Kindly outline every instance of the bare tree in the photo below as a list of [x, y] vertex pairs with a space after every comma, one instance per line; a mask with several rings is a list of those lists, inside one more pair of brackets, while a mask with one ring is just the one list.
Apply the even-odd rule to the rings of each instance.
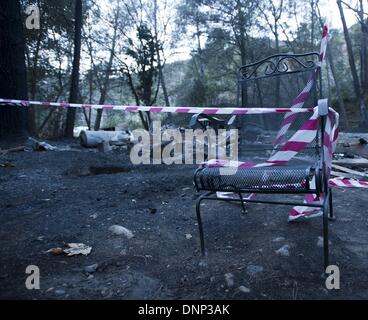
[[[109, 50], [110, 51], [109, 55], [109, 59], [106, 68], [104, 78], [101, 84], [100, 89], [100, 97], [99, 104], [101, 105], [105, 104], [106, 99], [109, 88], [110, 81], [110, 77], [116, 52], [116, 47], [118, 34], [120, 14], [120, 1], [118, 1], [117, 6], [114, 17], [113, 26], [113, 35], [111, 41], [111, 46]], [[94, 129], [96, 131], [100, 129], [103, 109], [98, 109]]]
[[[159, 79], [163, 93], [166, 106], [170, 106], [170, 103], [167, 88], [165, 79], [163, 71], [162, 54], [161, 55], [162, 49], [162, 45], [159, 39], [158, 32], [158, 1], [154, 0], [154, 9], [153, 14], [154, 26], [154, 30], [156, 46], [157, 63], [158, 67], [159, 75]], [[171, 114], [168, 115], [171, 116]]]
[[[344, 100], [342, 94], [340, 82], [338, 78], [335, 66], [333, 53], [330, 49], [332, 48], [328, 47], [327, 50], [327, 62], [330, 66], [331, 71], [333, 79], [335, 84], [339, 105], [344, 123], [345, 128], [347, 131], [350, 127], [348, 119], [345, 105]], [[317, 2], [316, 6], [317, 14], [320, 23], [321, 29], [323, 28], [324, 22], [323, 22], [319, 7]]]
[[355, 61], [352, 44], [350, 34], [347, 26], [344, 12], [342, 6], [342, 2], [341, 0], [337, 0], [337, 2], [343, 26], [344, 35], [348, 53], [349, 63], [353, 80], [354, 91], [357, 99], [360, 100], [360, 87], [358, 75], [356, 67]]
[[[25, 45], [21, 15], [21, 9], [19, 0], [2, 0], [0, 4], [0, 95], [1, 98], [18, 99], [27, 99], [28, 95], [27, 90], [25, 56]], [[0, 106], [0, 136], [15, 135], [25, 135], [27, 132], [27, 112], [26, 108], [18, 108], [10, 106]]]
[[[343, 8], [342, 5], [343, 2], [341, 0], [337, 0], [337, 2], [343, 26], [345, 40], [347, 48], [350, 68], [353, 79], [354, 92], [359, 103], [360, 111], [360, 125], [364, 127], [368, 124], [368, 120], [367, 109], [361, 89], [361, 83], [360, 83], [356, 66], [353, 50], [350, 34], [347, 26]], [[358, 11], [361, 15], [364, 14], [362, 5], [360, 10]], [[363, 84], [363, 79], [361, 79], [361, 80]]]
[[[79, 85], [80, 69], [81, 47], [81, 42], [83, 19], [83, 11], [82, 0], [76, 0], [75, 9], [75, 21], [74, 25], [75, 29], [74, 40], [74, 52], [73, 67], [72, 72], [70, 93], [69, 102], [74, 103], [78, 102], [79, 94]], [[68, 108], [67, 114], [66, 133], [67, 138], [73, 138], [75, 121], [76, 115], [76, 108]]]
[[[274, 1], [267, 2], [264, 4], [258, 4], [258, 7], [262, 13], [275, 39], [275, 45], [276, 53], [280, 52], [279, 29], [280, 20], [283, 12], [283, 0], [281, 0], [277, 6]], [[275, 102], [277, 106], [280, 104], [280, 93], [281, 85], [280, 78], [276, 78], [276, 100]], [[272, 21], [270, 21], [269, 14], [272, 16]]]

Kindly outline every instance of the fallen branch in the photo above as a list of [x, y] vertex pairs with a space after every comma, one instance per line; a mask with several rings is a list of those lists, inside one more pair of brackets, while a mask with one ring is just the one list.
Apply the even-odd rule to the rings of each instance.
[[337, 177], [341, 177], [350, 179], [354, 178], [352, 179], [362, 179], [360, 178], [362, 177], [351, 174], [340, 172], [335, 171], [331, 171], [331, 176]]
[[19, 152], [24, 151], [25, 146], [19, 146], [21, 147], [9, 148], [11, 149], [0, 150], [0, 154], [5, 154], [13, 152]]
[[345, 165], [358, 166], [364, 168], [368, 168], [368, 159], [362, 158], [353, 158], [355, 159], [343, 158], [345, 159], [333, 160], [332, 163], [334, 164], [341, 165]]
[[332, 168], [339, 170], [343, 172], [351, 174], [355, 176], [366, 177], [368, 177], [368, 174], [354, 170], [341, 166], [334, 164], [332, 164]]

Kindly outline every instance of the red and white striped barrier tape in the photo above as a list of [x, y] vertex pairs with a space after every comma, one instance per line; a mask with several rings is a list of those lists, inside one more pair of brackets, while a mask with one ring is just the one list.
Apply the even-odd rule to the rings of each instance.
[[[311, 91], [316, 81], [319, 71], [320, 73], [320, 68], [317, 68], [312, 74], [310, 79], [305, 87], [299, 95], [295, 98], [293, 106], [290, 108], [302, 108], [308, 99]], [[279, 146], [283, 141], [285, 137], [286, 133], [290, 127], [296, 119], [296, 113], [289, 113], [285, 115], [285, 116], [280, 130], [278, 134], [275, 142], [275, 146]], [[321, 67], [326, 55], [327, 45], [330, 37], [329, 32], [329, 27], [326, 25], [324, 25], [322, 35], [319, 58], [320, 67]]]
[[337, 178], [332, 178], [329, 180], [329, 184], [334, 187], [347, 188], [368, 188], [368, 182], [360, 180], [348, 178], [340, 177], [335, 177]]
[[[254, 163], [212, 159], [203, 165], [210, 167], [239, 167], [237, 168], [285, 165], [315, 139], [319, 123], [319, 119], [318, 108], [315, 108], [314, 114], [284, 145], [281, 149], [271, 156], [266, 162], [258, 164]], [[326, 123], [324, 137], [324, 144], [323, 149], [325, 161], [323, 165], [327, 166], [329, 173], [331, 168], [333, 154], [335, 150], [338, 136], [338, 131], [339, 115], [334, 109], [330, 108]], [[321, 212], [316, 208], [301, 206], [296, 206], [291, 211], [289, 215], [289, 221], [294, 221], [303, 218], [308, 218], [320, 216]], [[329, 185], [333, 187], [368, 188], [368, 182], [353, 179], [339, 178], [333, 178], [329, 180]], [[304, 203], [309, 204], [313, 203], [318, 204], [322, 203], [324, 195], [319, 196], [312, 194], [307, 194], [304, 199]], [[315, 183], [314, 178], [311, 183], [312, 187]], [[252, 194], [248, 199], [251, 199], [256, 195]]]
[[[223, 160], [218, 160], [216, 159], [208, 161], [205, 165], [209, 167], [228, 167], [226, 166], [235, 167], [261, 167], [268, 166], [285, 165], [300, 152], [310, 143], [315, 139], [319, 123], [318, 107], [316, 107], [314, 112], [310, 119], [304, 123], [302, 127], [284, 144], [282, 148], [273, 154], [266, 162], [258, 164], [253, 163], [233, 161]], [[334, 112], [332, 108], [330, 112]]]
[[295, 109], [289, 108], [253, 108], [227, 107], [223, 108], [189, 107], [176, 107], [154, 106], [132, 106], [116, 105], [76, 104], [61, 102], [52, 102], [32, 101], [8, 99], [4, 99], [0, 98], [0, 105], [23, 107], [28, 107], [32, 105], [38, 106], [49, 107], [96, 109], [113, 110], [131, 112], [135, 112], [142, 111], [156, 113], [176, 113], [193, 114], [222, 115], [233, 115], [256, 114], [279, 113], [312, 113], [314, 109], [312, 108]]

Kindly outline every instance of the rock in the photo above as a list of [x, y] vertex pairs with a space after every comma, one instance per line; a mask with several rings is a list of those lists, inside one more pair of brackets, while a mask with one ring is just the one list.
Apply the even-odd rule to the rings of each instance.
[[96, 272], [98, 268], [99, 265], [97, 263], [86, 267], [85, 268], [85, 272], [90, 274]]
[[233, 287], [234, 285], [234, 275], [232, 273], [228, 273], [224, 275], [226, 283], [228, 287]]
[[207, 262], [206, 262], [202, 260], [202, 261], [199, 262], [199, 267], [200, 267], [204, 268], [208, 266]]
[[66, 293], [67, 292], [63, 289], [57, 289], [53, 292], [57, 295], [65, 295]]
[[323, 237], [318, 237], [317, 246], [319, 247], [323, 247], [324, 243]]
[[53, 151], [57, 150], [57, 148], [45, 142], [38, 141], [30, 137], [29, 136], [28, 140], [26, 148], [25, 148], [27, 152], [34, 151]]
[[112, 149], [110, 145], [109, 141], [103, 141], [105, 142], [98, 143], [97, 147], [98, 151], [98, 152], [103, 153], [111, 151]]
[[156, 214], [157, 213], [157, 209], [155, 208], [149, 208], [150, 215], [151, 214]]
[[244, 286], [241, 286], [237, 289], [240, 289], [238, 290], [244, 293], [250, 293], [250, 289]]
[[262, 266], [256, 265], [248, 265], [246, 270], [248, 275], [253, 276], [257, 274], [258, 273], [263, 272], [264, 268]]
[[130, 239], [134, 237], [133, 233], [128, 229], [124, 227], [118, 225], [114, 225], [109, 228], [109, 230], [110, 232], [115, 235], [123, 235]]
[[186, 234], [186, 239], [189, 240], [193, 238], [194, 237], [190, 234]]
[[290, 246], [288, 245], [284, 245], [284, 246], [277, 250], [275, 252], [280, 255], [283, 256], [287, 257], [290, 256]]
[[[317, 246], [321, 248], [323, 248], [324, 242], [323, 237], [319, 236], [321, 237], [318, 237]], [[330, 240], [329, 243], [330, 246], [332, 244]]]

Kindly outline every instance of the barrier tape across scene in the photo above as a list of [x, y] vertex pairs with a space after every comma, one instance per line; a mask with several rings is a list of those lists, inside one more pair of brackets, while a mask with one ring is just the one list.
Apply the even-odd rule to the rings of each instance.
[[[255, 114], [286, 113], [276, 139], [275, 147], [281, 145], [283, 147], [269, 158], [266, 162], [259, 164], [248, 163], [233, 161], [211, 160], [203, 165], [211, 166], [252, 167], [266, 166], [285, 165], [310, 143], [314, 139], [318, 126], [318, 121], [319, 117], [318, 108], [305, 108], [304, 106], [315, 83], [320, 68], [318, 68], [317, 68], [301, 93], [295, 99], [292, 108], [254, 108], [226, 107], [222, 108], [194, 107], [139, 106], [109, 105], [87, 104], [81, 104], [61, 102], [49, 102], [7, 99], [0, 98], [0, 106], [28, 107], [33, 106], [71, 108], [112, 110], [130, 112], [172, 113], [191, 114], [222, 115], [240, 115]], [[323, 146], [325, 155], [325, 163], [330, 171], [331, 168], [333, 155], [335, 150], [338, 136], [338, 124], [339, 116], [336, 111], [330, 108], [327, 118], [325, 130], [325, 145]], [[337, 188], [368, 188], [368, 182], [359, 180], [342, 177], [329, 178], [329, 186]], [[295, 120], [298, 113], [314, 113], [291, 138], [282, 145], [284, 139], [288, 130]], [[289, 216], [289, 220], [293, 221], [303, 217], [312, 217], [322, 214], [316, 212], [315, 208], [299, 206], [292, 209]], [[326, 55], [327, 44], [329, 40], [329, 28], [325, 25], [323, 29], [319, 59], [319, 63], [321, 67]], [[315, 195], [306, 195], [304, 201], [307, 204], [323, 201], [323, 194], [320, 198]]]
[[[66, 103], [56, 103], [36, 101], [30, 101], [10, 99], [0, 99], [0, 105], [27, 107], [31, 105], [36, 105], [48, 107], [56, 107], [91, 108], [135, 112], [139, 111], [156, 112], [188, 113], [199, 113], [211, 115], [217, 114], [232, 115], [258, 114], [273, 113], [286, 113], [290, 120], [290, 115], [294, 116], [299, 113], [313, 113], [312, 117], [302, 125], [302, 126], [283, 146], [283, 147], [264, 163], [258, 164], [254, 164], [231, 161], [228, 163], [217, 160], [210, 161], [205, 165], [214, 166], [234, 166], [241, 167], [264, 166], [285, 165], [303, 149], [307, 145], [313, 140], [317, 130], [319, 116], [317, 108], [198, 108], [176, 107], [165, 107], [125, 106], [72, 104]], [[331, 169], [332, 158], [338, 135], [338, 115], [331, 107], [327, 119], [325, 134], [325, 145], [324, 147], [327, 158], [326, 165]], [[368, 182], [340, 177], [329, 179], [330, 186], [338, 188], [368, 188]], [[293, 221], [303, 217], [311, 217], [319, 215], [314, 208], [299, 206], [292, 209], [288, 219]], [[323, 200], [315, 195], [307, 195], [305, 198], [305, 203], [319, 202]]]
[[0, 98], [0, 105], [19, 107], [29, 107], [33, 105], [36, 106], [49, 107], [70, 108], [91, 109], [113, 110], [117, 111], [134, 112], [168, 113], [198, 114], [217, 115], [233, 115], [256, 114], [279, 113], [312, 113], [315, 108], [302, 108], [298, 109], [288, 108], [256, 108], [226, 107], [222, 108], [208, 107], [177, 107], [155, 106], [135, 106], [113, 105], [84, 104], [80, 104], [61, 102], [30, 101], [24, 100], [4, 99]]

